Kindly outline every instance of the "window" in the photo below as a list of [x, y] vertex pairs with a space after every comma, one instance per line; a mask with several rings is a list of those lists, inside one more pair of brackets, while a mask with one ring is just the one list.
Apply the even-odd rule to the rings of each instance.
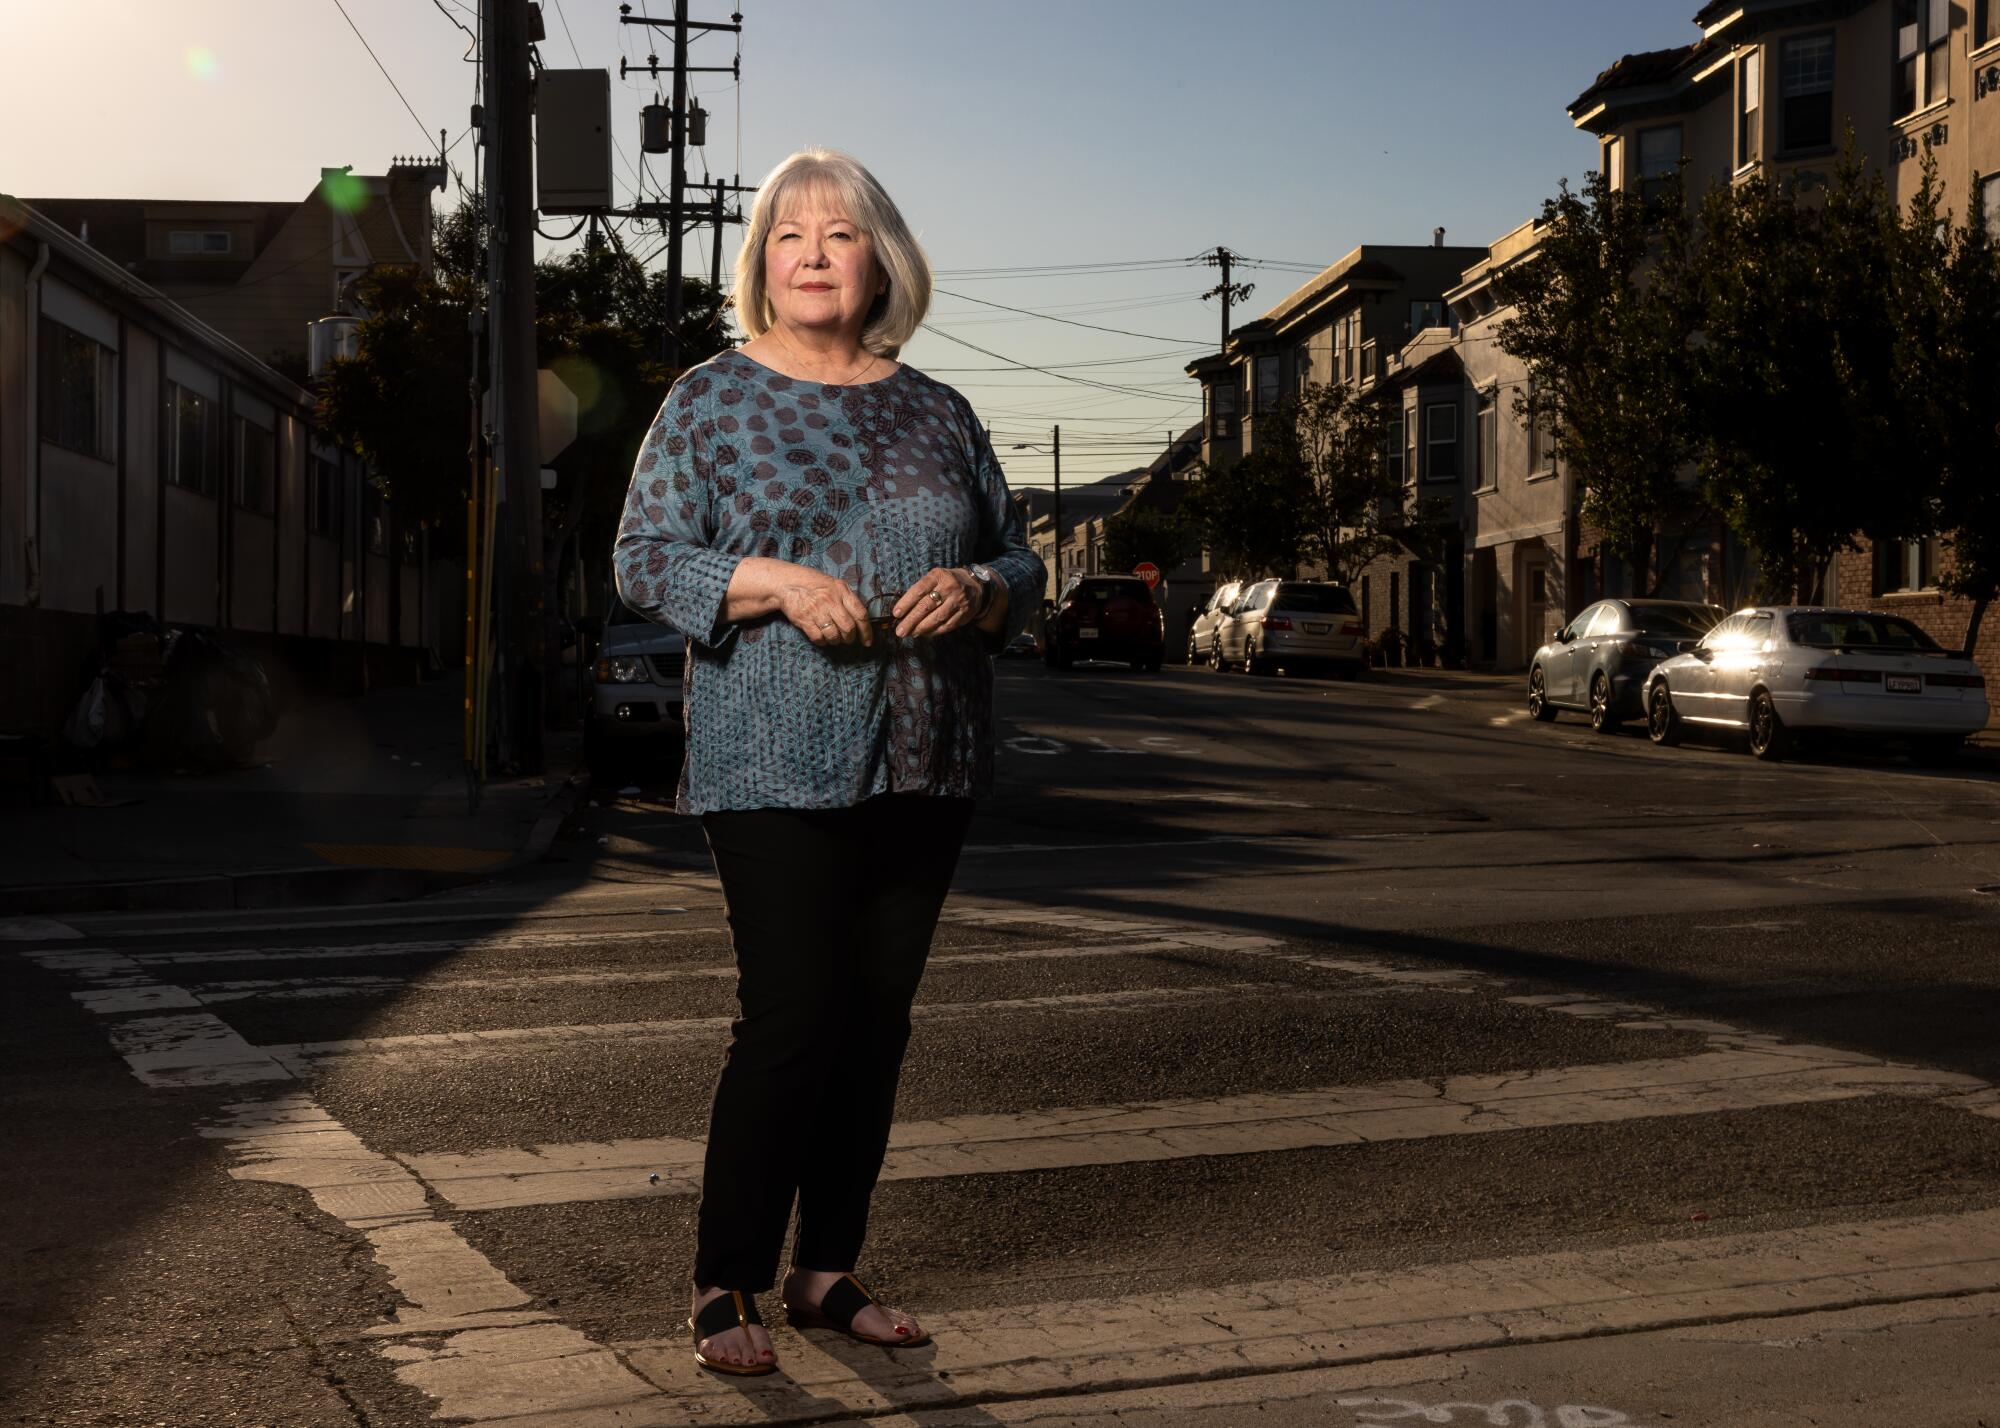
[[1410, 329], [1413, 334], [1429, 327], [1438, 327], [1445, 326], [1447, 321], [1442, 300], [1420, 300], [1411, 302], [1410, 313]]
[[1901, 116], [1947, 99], [1949, 67], [1947, 52], [1950, 30], [1950, 0], [1896, 0], [1893, 19], [1894, 39], [1892, 78], [1892, 103], [1894, 115]]
[[1831, 147], [1834, 141], [1833, 116], [1834, 36], [1829, 33], [1786, 38], [1781, 44], [1781, 144], [1788, 153]]
[[1535, 386], [1531, 379], [1528, 391], [1530, 407], [1527, 430], [1529, 450], [1528, 470], [1531, 477], [1553, 471], [1556, 452], [1555, 429], [1552, 414], [1538, 398]]
[[1360, 375], [1360, 384], [1365, 387], [1373, 383], [1377, 374], [1376, 362], [1377, 354], [1376, 344], [1374, 339], [1364, 343], [1361, 348]]
[[1280, 399], [1280, 358], [1273, 354], [1256, 357], [1255, 362], [1255, 400], [1254, 411], [1261, 414], [1269, 410]]
[[215, 400], [171, 381], [166, 384], [165, 405], [167, 476], [170, 483], [202, 496], [215, 497], [218, 487], [220, 425]]
[[1481, 489], [1491, 489], [1496, 486], [1499, 469], [1498, 446], [1498, 387], [1489, 387], [1476, 392], [1476, 459], [1475, 486]]
[[1208, 389], [1210, 400], [1210, 434], [1213, 439], [1230, 439], [1235, 435], [1238, 412], [1238, 390], [1233, 382], [1212, 384]]
[[1344, 383], [1354, 383], [1360, 371], [1361, 319], [1359, 311], [1353, 311], [1337, 319], [1333, 329], [1332, 379]]
[[335, 463], [315, 456], [310, 463], [307, 499], [307, 516], [310, 533], [329, 537], [335, 533], [339, 522], [340, 469]]
[[1602, 169], [1608, 189], [1613, 192], [1622, 191], [1625, 186], [1624, 157], [1624, 144], [1622, 140], [1614, 137], [1606, 140], [1603, 146]]
[[232, 250], [231, 235], [226, 231], [200, 231], [174, 230], [169, 233], [169, 253], [175, 256], [198, 255], [228, 255]]
[[1455, 401], [1428, 404], [1425, 411], [1425, 432], [1426, 452], [1424, 474], [1426, 480], [1434, 481], [1455, 480], [1460, 477], [1459, 454], [1459, 406]]
[[1986, 231], [1996, 242], [2000, 244], [2000, 172], [1982, 177], [1979, 182], [1979, 198], [1981, 215]]
[[115, 458], [114, 407], [114, 351], [71, 328], [46, 317], [41, 320], [39, 356], [40, 439], [77, 452], [106, 460]]
[[1876, 590], [1878, 594], [1885, 593], [1930, 590], [1938, 586], [1940, 544], [1936, 536], [1919, 539], [1881, 541], [1876, 546], [1877, 574]]
[[1604, 637], [1618, 633], [1622, 622], [1622, 612], [1620, 607], [1610, 602], [1604, 602], [1587, 611], [1576, 620], [1574, 628], [1578, 630], [1580, 638]]
[[1385, 459], [1389, 475], [1398, 486], [1404, 482], [1404, 417], [1399, 409], [1389, 414], [1385, 429]]
[[1972, 42], [1975, 47], [1981, 47], [2000, 39], [2000, 0], [1976, 0]]
[[1740, 168], [1753, 164], [1761, 157], [1761, 50], [1751, 48], [1738, 63], [1738, 123], [1736, 165]]
[[236, 468], [235, 499], [238, 505], [255, 514], [271, 516], [276, 510], [276, 444], [274, 434], [239, 414], [234, 420]]
[[1332, 330], [1332, 373], [1335, 381], [1345, 381], [1351, 362], [1348, 343], [1349, 337], [1349, 330], [1346, 318], [1337, 320]]
[[1414, 414], [1407, 414], [1404, 419], [1402, 425], [1405, 436], [1404, 480], [1406, 485], [1413, 485], [1418, 478], [1419, 464], [1419, 423]]
[[1661, 198], [1677, 172], [1683, 155], [1683, 130], [1680, 124], [1661, 126], [1641, 131], [1638, 137], [1641, 194], [1645, 203], [1652, 204]]

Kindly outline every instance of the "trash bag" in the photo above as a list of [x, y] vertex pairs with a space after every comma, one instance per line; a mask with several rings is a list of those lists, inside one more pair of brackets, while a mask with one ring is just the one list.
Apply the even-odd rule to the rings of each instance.
[[278, 710], [261, 663], [201, 627], [171, 633], [165, 664], [165, 687], [151, 703], [144, 731], [149, 760], [160, 767], [190, 767], [211, 771], [247, 761], [258, 743], [276, 730]]

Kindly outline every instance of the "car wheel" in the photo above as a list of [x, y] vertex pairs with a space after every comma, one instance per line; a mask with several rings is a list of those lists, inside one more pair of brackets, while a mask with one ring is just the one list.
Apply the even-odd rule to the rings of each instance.
[[1188, 643], [1186, 660], [1191, 667], [1198, 662], [1198, 654], [1196, 641], [1191, 634]]
[[1553, 722], [1556, 717], [1556, 709], [1547, 700], [1544, 669], [1536, 665], [1531, 671], [1528, 685], [1527, 704], [1528, 712], [1537, 722]]
[[1207, 666], [1213, 672], [1220, 673], [1224, 669], [1221, 653], [1219, 634], [1212, 642], [1208, 653]]
[[1254, 641], [1246, 641], [1243, 665], [1243, 672], [1250, 676], [1264, 676], [1267, 672], [1267, 667], [1258, 655]]
[[1655, 744], [1669, 747], [1681, 743], [1683, 726], [1673, 706], [1671, 694], [1666, 684], [1662, 682], [1654, 685], [1648, 695], [1647, 708], [1647, 730], [1649, 737]]
[[1749, 715], [1750, 750], [1755, 757], [1764, 760], [1779, 760], [1789, 752], [1790, 739], [1789, 733], [1778, 714], [1773, 700], [1767, 691], [1758, 690], [1751, 697]]
[[1924, 767], [1939, 768], [1952, 766], [1957, 763], [1962, 752], [1964, 740], [1961, 736], [1929, 736], [1912, 741], [1912, 754], [1915, 761]]
[[1622, 721], [1613, 711], [1610, 685], [1606, 676], [1600, 671], [1592, 680], [1590, 691], [1590, 723], [1595, 732], [1607, 734], [1616, 732]]

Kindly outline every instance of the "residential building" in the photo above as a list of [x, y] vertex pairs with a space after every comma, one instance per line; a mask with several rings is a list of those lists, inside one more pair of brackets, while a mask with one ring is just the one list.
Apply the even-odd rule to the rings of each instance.
[[165, 623], [216, 627], [238, 644], [291, 666], [350, 680], [414, 669], [441, 624], [427, 592], [423, 535], [399, 525], [354, 458], [323, 443], [312, 429], [313, 395], [72, 232], [30, 207], [0, 195], [0, 630], [0, 731], [52, 733], [80, 692], [78, 674], [96, 643], [98, 610], [147, 611]]
[[305, 199], [277, 202], [28, 198], [29, 206], [269, 365], [302, 382], [308, 371], [308, 324], [331, 315], [354, 313], [353, 282], [375, 266], [432, 266], [431, 192], [443, 186], [444, 169], [428, 161], [397, 162], [383, 175], [356, 175], [348, 168], [328, 168]]
[[[1903, 202], [1917, 189], [1924, 153], [1935, 156], [1951, 210], [1975, 213], [2000, 232], [2000, 0], [1710, 0], [1695, 17], [1701, 36], [1682, 48], [1626, 56], [1606, 70], [1568, 108], [1576, 125], [1599, 137], [1603, 169], [1620, 189], [1643, 191], [1683, 163], [1690, 193], [1760, 175], [1818, 178], [1828, 174], [1850, 127], [1858, 150]], [[1950, 554], [1934, 539], [1839, 555], [1828, 575], [1828, 598], [1905, 613], [1949, 647], [1960, 643], [1970, 613], [1966, 602], [1946, 598], [1936, 584]], [[1681, 592], [1701, 588], [1722, 603], [1740, 603], [1754, 582], [1747, 560], [1729, 539], [1711, 531], [1705, 540], [1682, 542], [1687, 573], [1673, 582]], [[2000, 621], [1989, 621], [1978, 653], [1991, 679], [2000, 678]]]

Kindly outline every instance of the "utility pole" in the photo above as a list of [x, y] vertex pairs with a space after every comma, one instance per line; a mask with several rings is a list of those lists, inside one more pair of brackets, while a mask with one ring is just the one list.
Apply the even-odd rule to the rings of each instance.
[[1221, 303], [1221, 337], [1219, 351], [1226, 350], [1231, 330], [1231, 302], [1247, 298], [1254, 289], [1254, 284], [1234, 284], [1230, 278], [1232, 263], [1239, 257], [1223, 246], [1218, 245], [1213, 254], [1207, 255], [1202, 259], [1206, 264], [1220, 268], [1220, 283], [1202, 296], [1203, 300], [1220, 297]]
[[[686, 154], [691, 129], [705, 120], [705, 113], [691, 106], [688, 90], [688, 74], [713, 70], [735, 73], [735, 66], [691, 67], [688, 63], [689, 31], [741, 32], [741, 14], [733, 14], [730, 22], [691, 21], [688, 17], [688, 0], [675, 0], [672, 20], [630, 15], [630, 5], [621, 5], [621, 23], [671, 27], [673, 34], [673, 89], [670, 176], [665, 218], [668, 257], [666, 329], [663, 339], [663, 358], [670, 370], [681, 367], [684, 356], [681, 338], [683, 259], [682, 245], [686, 212]], [[657, 75], [657, 62], [649, 60], [649, 69]], [[716, 261], [719, 286], [719, 255]], [[621, 62], [621, 78], [626, 70]]]
[[1061, 596], [1063, 585], [1063, 575], [1062, 560], [1064, 535], [1061, 518], [1060, 443], [1060, 425], [1054, 425], [1052, 435], [1053, 473], [1053, 510], [1056, 571], [1055, 575], [1057, 595]]
[[529, 0], [481, 0], [485, 106], [483, 115], [488, 256], [488, 359], [495, 477], [502, 506], [498, 532], [488, 554], [497, 588], [494, 595], [502, 680], [501, 756], [527, 774], [542, 770], [546, 658], [542, 574], [544, 562], [538, 446], [538, 412], [532, 243], [536, 218], [532, 182]]

